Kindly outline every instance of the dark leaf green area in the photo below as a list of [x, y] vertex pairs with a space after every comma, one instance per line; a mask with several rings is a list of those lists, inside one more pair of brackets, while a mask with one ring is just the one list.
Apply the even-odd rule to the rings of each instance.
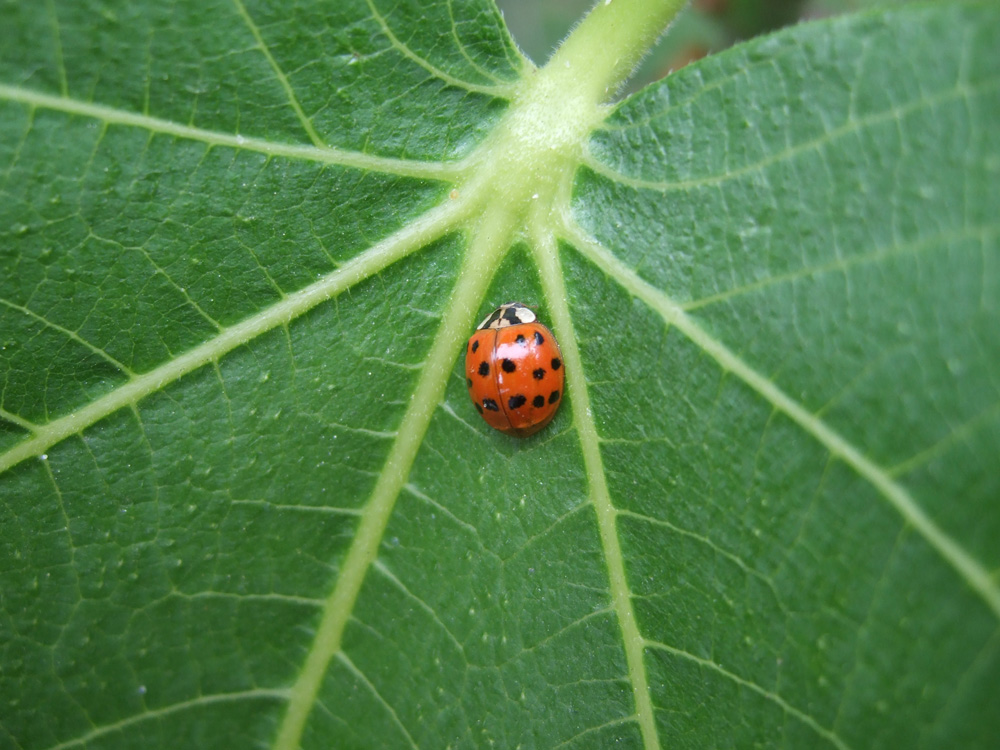
[[[522, 64], [495, 10], [478, 2], [434, 5], [432, 13], [422, 6], [387, 5], [379, 11], [386, 23], [413, 30], [397, 42], [387, 38], [365, 0], [322, 5], [220, 0], [155, 7], [120, 1], [96, 0], [55, 6], [50, 3], [21, 3], [14, 0], [0, 6], [5, 22], [0, 34], [0, 80], [43, 93], [60, 94], [184, 125], [287, 143], [310, 143], [310, 135], [294, 109], [299, 106], [323, 144], [390, 156], [432, 159], [461, 154], [479, 140], [502, 106], [492, 94], [515, 76]], [[461, 119], [452, 116], [457, 107], [465, 113]], [[461, 20], [452, 27], [449, 12]]]
[[[621, 104], [583, 148], [570, 206], [557, 204], [533, 230], [551, 231], [564, 295], [552, 295], [536, 233], [521, 232], [468, 312], [469, 328], [502, 301], [526, 302], [559, 336], [573, 381], [551, 426], [526, 441], [495, 433], [474, 413], [464, 376], [461, 339], [438, 346], [474, 253], [480, 215], [455, 218], [450, 166], [484, 140], [518, 93], [523, 66], [492, 5], [485, 2], [22, 3], [0, 1], [0, 466], [0, 748], [281, 747], [293, 690], [314, 665], [325, 614], [345, 614], [343, 636], [307, 702], [302, 748], [704, 748], [708, 747], [993, 748], [1000, 733], [1000, 638], [998, 632], [1000, 393], [1000, 258], [994, 201], [1000, 190], [1000, 12], [990, 3], [910, 7], [792, 29], [695, 64]], [[418, 406], [430, 415], [383, 532], [365, 531], [365, 515], [394, 471]], [[331, 603], [360, 539], [374, 542], [357, 596], [336, 612]], [[64, 437], [14, 461], [29, 438], [77, 418]], [[503, 159], [468, 173], [503, 198]], [[438, 367], [442, 398], [414, 404]], [[617, 590], [629, 601], [638, 636], [622, 627]], [[285, 316], [296, 295], [313, 289], [317, 300]], [[112, 401], [139, 383], [142, 396]]]
[[[949, 711], [961, 716], [986, 694], [996, 695], [996, 619], [927, 544], [913, 533], [879, 494], [746, 387], [723, 372], [690, 343], [669, 332], [650, 338], [624, 335], [620, 326], [597, 324], [592, 339], [581, 341], [596, 384], [591, 390], [596, 420], [607, 442], [603, 451], [611, 493], [626, 515], [618, 521], [641, 630], [652, 642], [654, 698], [665, 714], [677, 701], [726, 700], [741, 707], [737, 714], [699, 711], [666, 720], [665, 747], [692, 735], [745, 744], [761, 741], [759, 721], [770, 729], [774, 744], [815, 746], [817, 734], [798, 717], [792, 722], [774, 701], [781, 698], [836, 734], [847, 747], [871, 747], [874, 734], [886, 733], [886, 746], [899, 742], [919, 747], [921, 736], [936, 731], [946, 738], [953, 730], [935, 725]], [[655, 320], [644, 320], [625, 294], [600, 294], [602, 309], [635, 320], [639, 330], [656, 330]], [[591, 290], [606, 284], [592, 269], [567, 263], [575, 288]], [[624, 374], [607, 350], [622, 345], [636, 352]], [[981, 716], [974, 745], [988, 747], [996, 723]], [[987, 504], [996, 495], [967, 495], [965, 502]], [[657, 406], [661, 398], [672, 406], [667, 418]], [[960, 615], [962, 638], [953, 636]], [[691, 684], [703, 692], [687, 695]]]
[[[0, 227], [16, 252], [0, 254], [5, 306], [0, 307], [5, 353], [0, 369], [5, 375], [4, 408], [36, 422], [58, 417], [124, 383], [131, 374], [146, 372], [312, 282], [406, 223], [441, 197], [441, 187], [426, 182], [304, 162], [272, 159], [262, 154], [202, 144], [126, 126], [97, 127], [81, 118], [5, 106], [3, 123], [16, 138], [0, 143], [0, 151], [10, 166], [0, 187]], [[36, 168], [50, 158], [60, 166], [57, 177]], [[341, 196], [337, 211], [330, 210], [328, 196]]]
[[[940, 527], [989, 568], [997, 568], [1000, 482], [992, 457], [1000, 452], [996, 264], [1000, 248], [992, 196], [996, 194], [997, 132], [987, 123], [1000, 117], [1000, 60], [989, 30], [1000, 28], [997, 11], [959, 7], [849, 19], [755, 42], [685, 70], [622, 106], [594, 144], [595, 159], [643, 182], [629, 185], [592, 172], [582, 178], [577, 207], [592, 231], [639, 275], [691, 310], [700, 325], [897, 480]], [[956, 735], [985, 748], [997, 737], [998, 723], [981, 706], [999, 704], [997, 620], [941, 558], [876, 491], [757, 393], [634, 302], [609, 279], [567, 254], [566, 265], [580, 320], [596, 305], [601, 311], [581, 337], [611, 490], [618, 505], [639, 515], [619, 523], [643, 633], [660, 643], [651, 659], [657, 702], [666, 712], [681, 692], [695, 705], [727, 695], [742, 711], [670, 714], [667, 747], [694, 733], [697, 743], [815, 745], [816, 735], [801, 721], [785, 721], [780, 738], [759, 733], [780, 723], [779, 697], [831, 730], [847, 747], [938, 746]], [[930, 43], [934, 39], [934, 70], [914, 75], [913, 50]], [[629, 329], [603, 322], [631, 320]]]
[[[995, 277], [1000, 231], [993, 202], [997, 181], [996, 161], [980, 155], [1000, 153], [1000, 134], [987, 124], [1000, 117], [1000, 57], [987, 30], [1000, 26], [997, 10], [983, 12], [960, 6], [946, 14], [931, 8], [814, 26], [738, 48], [670, 79], [620, 108], [609, 129], [597, 136], [597, 158], [649, 183], [638, 189], [593, 175], [582, 180], [580, 206], [594, 232], [638, 273], [688, 308], [722, 342], [910, 488], [936, 520], [990, 568], [1000, 567], [1000, 516], [984, 513], [972, 499], [1000, 497], [1000, 478], [987, 455], [969, 449], [964, 433], [998, 450], [1000, 339], [996, 335], [1000, 296]], [[912, 52], [925, 29], [943, 44], [928, 75], [913, 76]], [[745, 123], [705, 125], [708, 111], [737, 111]], [[638, 160], [662, 143], [667, 153], [660, 173]], [[905, 481], [911, 467], [933, 482], [935, 491], [925, 492], [925, 480]], [[627, 223], [622, 213], [636, 208], [648, 221]], [[801, 72], [826, 60], [815, 78]], [[827, 92], [823, 103], [811, 101], [813, 91]], [[790, 124], [778, 130], [776, 111]]]
[[[41, 459], [22, 464], [5, 475], [2, 525], [6, 539], [3, 654], [7, 702], [25, 728], [5, 723], [23, 745], [44, 747], [97, 726], [112, 725], [142, 711], [155, 711], [208, 694], [239, 693], [280, 686], [293, 679], [317, 612], [355, 527], [357, 509], [372, 489], [428, 341], [420, 332], [447, 297], [446, 288], [455, 272], [453, 243], [401, 263], [354, 290], [351, 304], [328, 305], [233, 352], [216, 367], [203, 368], [130, 410], [120, 411], [77, 438], [63, 442]], [[212, 708], [223, 723], [281, 709], [273, 695], [252, 696]], [[175, 730], [168, 720], [163, 736], [142, 734], [166, 747]], [[198, 723], [201, 708], [181, 720]], [[406, 296], [406, 306], [385, 303]]]

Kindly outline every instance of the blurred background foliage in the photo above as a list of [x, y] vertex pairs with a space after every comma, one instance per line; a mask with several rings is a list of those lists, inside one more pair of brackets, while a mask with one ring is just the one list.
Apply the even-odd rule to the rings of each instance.
[[[744, 40], [802, 21], [832, 16], [878, 6], [902, 4], [908, 0], [692, 0], [678, 17], [667, 35], [643, 63], [628, 90], [635, 90], [695, 60]], [[574, 23], [594, 4], [594, 0], [497, 0], [497, 4], [504, 16], [513, 36], [523, 52], [537, 64], [543, 64]]]

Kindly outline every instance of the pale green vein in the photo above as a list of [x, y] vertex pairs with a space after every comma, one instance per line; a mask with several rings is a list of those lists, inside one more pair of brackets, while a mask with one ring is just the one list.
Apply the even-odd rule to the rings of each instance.
[[[531, 642], [530, 645], [522, 645], [519, 652], [513, 653], [508, 661], [499, 662], [497, 666], [501, 668], [515, 660], [521, 660], [525, 655], [535, 653], [539, 651], [548, 644], [564, 637], [566, 634], [585, 626], [592, 621], [606, 617], [610, 619], [618, 616], [612, 605], [608, 607], [594, 610], [562, 626], [558, 630], [547, 632], [545, 636], [539, 640]], [[614, 681], [623, 682], [625, 678], [613, 678]], [[626, 718], [636, 719], [632, 716]]]
[[[407, 483], [404, 488], [407, 492], [417, 499], [429, 505], [443, 514], [458, 526], [468, 532], [475, 538], [481, 549], [485, 549], [482, 545], [477, 527], [463, 520], [457, 516], [449, 509], [424, 493], [411, 483]], [[446, 403], [442, 403], [442, 409], [454, 414], [450, 409]]]
[[633, 295], [658, 312], [666, 323], [674, 326], [713, 359], [725, 370], [732, 373], [831, 452], [869, 482], [951, 567], [1000, 619], [1000, 585], [990, 577], [989, 572], [929, 517], [904, 487], [895, 482], [889, 473], [864, 455], [844, 438], [777, 387], [775, 383], [751, 367], [701, 327], [676, 303], [665, 294], [645, 281], [592, 238], [588, 236], [567, 216], [563, 220], [566, 236], [582, 254]]
[[405, 57], [427, 71], [433, 76], [450, 86], [485, 95], [508, 98], [514, 92], [514, 87], [506, 85], [481, 85], [461, 80], [443, 71], [415, 53], [394, 34], [381, 14], [375, 6], [373, 0], [366, 0], [366, 3], [373, 18], [378, 24], [392, 46]]
[[761, 172], [770, 166], [809, 152], [818, 151], [823, 147], [845, 137], [883, 123], [900, 121], [911, 114], [958, 100], [966, 100], [996, 91], [1000, 86], [1000, 78], [974, 87], [960, 85], [944, 93], [918, 100], [871, 115], [849, 120], [842, 125], [832, 129], [819, 136], [788, 147], [740, 168], [731, 169], [721, 174], [675, 181], [657, 181], [631, 177], [620, 173], [597, 159], [588, 152], [584, 160], [587, 167], [611, 181], [630, 187], [664, 193], [682, 191], [725, 183], [747, 175]]
[[250, 500], [233, 500], [230, 504], [236, 506], [243, 505], [259, 507], [272, 511], [315, 513], [322, 515], [338, 515], [361, 516], [360, 509], [331, 506], [318, 506], [274, 503], [266, 500]]
[[724, 301], [773, 286], [835, 272], [846, 272], [856, 266], [871, 264], [895, 258], [910, 257], [968, 240], [977, 240], [984, 243], [1000, 234], [1000, 224], [965, 227], [959, 231], [944, 232], [923, 237], [917, 241], [879, 248], [872, 251], [834, 259], [829, 262], [801, 268], [768, 277], [681, 304], [682, 309], [689, 312], [705, 306]]
[[643, 659], [644, 643], [636, 622], [616, 525], [616, 510], [609, 495], [600, 449], [600, 442], [592, 414], [582, 360], [567, 302], [567, 295], [554, 237], [543, 229], [545, 218], [532, 221], [532, 244], [547, 304], [561, 344], [568, 389], [572, 394], [573, 421], [579, 436], [590, 493], [590, 499], [595, 508], [603, 554], [607, 565], [612, 602], [622, 635], [636, 715], [646, 750], [655, 750], [660, 747], [651, 695]]
[[953, 682], [947, 691], [947, 696], [943, 704], [936, 710], [933, 723], [925, 729], [924, 736], [931, 737], [943, 737], [954, 736], [954, 727], [968, 723], [968, 706], [975, 703], [985, 692], [984, 687], [992, 684], [995, 677], [995, 666], [1000, 648], [1000, 629], [997, 629], [970, 660], [961, 673], [957, 681]]
[[982, 428], [989, 425], [1000, 417], [1000, 402], [996, 402], [990, 407], [982, 410], [971, 419], [948, 432], [944, 438], [907, 459], [887, 469], [887, 473], [894, 478], [909, 473], [919, 466], [924, 465], [936, 456], [943, 454], [951, 447], [958, 442], [973, 436]]
[[612, 728], [633, 722], [636, 717], [630, 716], [616, 719], [594, 727], [590, 727], [552, 746], [550, 750], [558, 750], [576, 743], [579, 740], [590, 735], [600, 732], [606, 729]]
[[68, 98], [48, 95], [19, 87], [0, 84], [0, 100], [16, 101], [33, 107], [91, 118], [104, 123], [134, 127], [154, 133], [202, 143], [210, 147], [226, 147], [293, 159], [347, 167], [405, 177], [434, 180], [455, 180], [466, 172], [463, 163], [425, 162], [382, 157], [328, 147], [302, 146], [273, 142], [262, 139], [222, 133], [180, 124], [171, 121]]
[[618, 509], [617, 516], [631, 518], [640, 522], [664, 528], [680, 536], [692, 539], [706, 546], [735, 565], [744, 573], [759, 580], [767, 586], [781, 609], [786, 610], [770, 577], [747, 564], [742, 558], [720, 546], [708, 537], [679, 527], [665, 520], [649, 516], [629, 510]]
[[493, 25], [492, 27], [503, 39], [502, 49], [505, 57], [513, 69], [522, 75], [536, 71], [536, 65], [524, 55], [513, 40], [505, 21], [495, 2], [486, 4], [482, 11], [488, 13]]
[[792, 705], [778, 694], [741, 677], [710, 660], [699, 657], [685, 651], [654, 641], [648, 641], [647, 645], [651, 648], [658, 649], [676, 656], [693, 662], [713, 671], [737, 684], [754, 692], [777, 705], [786, 713], [807, 726], [839, 750], [850, 750], [848, 745], [834, 732], [818, 723], [813, 717]]
[[46, 0], [46, 7], [51, 23], [53, 35], [53, 50], [55, 57], [59, 78], [60, 92], [62, 96], [68, 96], [68, 83], [63, 52], [59, 19], [53, 0]]
[[[188, 292], [186, 288], [180, 284], [158, 263], [144, 246], [138, 244], [136, 248], [158, 275], [162, 277], [186, 302], [199, 315], [214, 328], [221, 331], [223, 326], [208, 313], [202, 307]], [[100, 242], [106, 242], [127, 251], [127, 248], [116, 241], [99, 237], [91, 234], [94, 239]], [[261, 267], [265, 274], [270, 280], [270, 275]], [[277, 290], [278, 294], [284, 296], [279, 288]]]
[[292, 294], [239, 323], [224, 329], [217, 336], [144, 374], [136, 376], [107, 394], [72, 413], [35, 428], [33, 436], [0, 455], [0, 474], [26, 459], [40, 454], [67, 437], [76, 434], [122, 407], [132, 405], [185, 375], [220, 358], [234, 349], [279, 326], [285, 325], [314, 307], [375, 274], [394, 262], [443, 235], [464, 217], [469, 205], [459, 201], [447, 201], [308, 287]]
[[[188, 593], [174, 590], [168, 597], [182, 600], [209, 600], [232, 601], [240, 604], [264, 602], [269, 603], [274, 602], [300, 605], [317, 608], [323, 605], [324, 599], [313, 598], [276, 593], [242, 593], [207, 591]], [[260, 617], [260, 613], [255, 613], [254, 617]]]
[[575, 516], [591, 506], [590, 500], [585, 500], [574, 506], [557, 517], [542, 529], [527, 536], [515, 547], [510, 555], [505, 558], [501, 558], [502, 562], [508, 562], [518, 556], [537, 542], [546, 538], [557, 528]]
[[252, 700], [270, 700], [285, 701], [288, 697], [287, 691], [270, 689], [254, 689], [240, 692], [224, 693], [203, 696], [164, 707], [149, 710], [114, 723], [97, 727], [78, 737], [49, 747], [48, 750], [66, 750], [87, 745], [107, 735], [123, 731], [144, 722], [162, 719], [181, 712], [222, 703], [228, 703]]
[[[347, 668], [349, 672], [365, 686], [369, 692], [390, 716], [392, 722], [399, 730], [409, 743], [410, 747], [419, 750], [418, 745], [403, 723], [393, 707], [381, 694], [373, 683], [367, 677], [344, 653], [340, 652], [337, 656], [338, 660]], [[383, 742], [387, 739], [383, 736]]]
[[464, 660], [468, 662], [464, 646], [452, 632], [437, 612], [426, 602], [414, 593], [381, 561], [376, 560], [372, 566], [407, 598], [412, 601], [429, 616], [434, 623], [439, 626]]
[[275, 74], [300, 122], [313, 144], [319, 147], [324, 147], [324, 141], [315, 130], [310, 120], [306, 115], [285, 74], [271, 53], [261, 34], [257, 25], [246, 9], [242, 0], [231, 0], [254, 38], [258, 48], [266, 58]]
[[54, 330], [95, 354], [126, 375], [134, 376], [133, 372], [125, 365], [100, 348], [91, 343], [75, 332], [51, 321], [27, 307], [11, 302], [5, 299], [0, 299], [0, 304], [30, 317], [44, 326]]
[[340, 652], [342, 636], [367, 573], [377, 556], [382, 537], [397, 498], [406, 481], [431, 418], [441, 401], [452, 367], [473, 323], [481, 299], [502, 253], [509, 244], [511, 220], [501, 204], [494, 204], [481, 220], [450, 298], [392, 447], [367, 503], [350, 547], [340, 567], [336, 583], [328, 597], [314, 639], [291, 692], [288, 708], [280, 726], [273, 747], [277, 750], [297, 750], [309, 713], [318, 700], [320, 689], [330, 661]]
[[68, 569], [72, 571], [75, 585], [76, 601], [83, 601], [85, 597], [80, 584], [80, 570], [77, 566], [78, 564], [76, 554], [78, 547], [73, 537], [73, 527], [66, 509], [65, 498], [49, 461], [43, 459], [42, 463], [47, 478], [52, 487], [58, 506], [66, 538], [66, 548], [69, 552], [69, 560]]
[[476, 71], [496, 84], [502, 85], [505, 83], [491, 73], [480, 66], [471, 56], [468, 52], [464, 44], [459, 37], [457, 26], [454, 14], [453, 0], [447, 0], [447, 7], [450, 24], [451, 36], [455, 43], [458, 50], [466, 60]]
[[37, 431], [38, 425], [6, 410], [0, 407], [0, 418], [10, 422], [28, 431], [33, 433]]

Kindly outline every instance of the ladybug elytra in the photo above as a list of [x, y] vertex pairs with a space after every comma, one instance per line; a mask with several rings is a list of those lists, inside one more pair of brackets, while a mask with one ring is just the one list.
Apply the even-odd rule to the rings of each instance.
[[534, 313], [522, 303], [512, 302], [500, 306], [479, 325], [467, 343], [465, 370], [467, 387], [476, 409], [488, 424], [504, 433], [522, 437], [534, 434], [551, 421], [562, 399], [564, 374], [559, 346], [550, 330], [537, 321]]

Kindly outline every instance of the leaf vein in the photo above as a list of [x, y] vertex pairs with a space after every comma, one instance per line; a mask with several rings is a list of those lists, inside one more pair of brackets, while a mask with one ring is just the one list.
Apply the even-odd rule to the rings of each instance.
[[945, 93], [921, 99], [856, 119], [848, 119], [841, 125], [826, 132], [822, 135], [787, 147], [757, 161], [738, 168], [726, 168], [718, 174], [672, 181], [661, 181], [632, 177], [619, 172], [595, 157], [588, 148], [582, 163], [601, 176], [625, 186], [663, 193], [688, 191], [698, 188], [717, 185], [761, 172], [766, 168], [793, 158], [801, 154], [816, 151], [840, 139], [877, 125], [889, 122], [896, 123], [917, 112], [957, 100], [966, 101], [971, 98], [993, 92], [1000, 88], [1000, 78], [975, 86], [959, 85]]
[[591, 411], [588, 390], [574, 328], [567, 302], [567, 295], [558, 258], [555, 237], [541, 228], [545, 222], [532, 218], [532, 247], [538, 267], [544, 294], [560, 339], [566, 373], [567, 387], [572, 389], [573, 422], [578, 432], [590, 494], [590, 501], [595, 509], [600, 540], [608, 570], [611, 600], [621, 631], [637, 718], [646, 750], [656, 750], [660, 747], [651, 695], [643, 657], [644, 640], [639, 631], [632, 604], [616, 522], [616, 510], [608, 490], [597, 430]]
[[857, 266], [875, 263], [900, 257], [913, 257], [945, 247], [952, 243], [977, 239], [984, 243], [1000, 234], [1000, 224], [987, 224], [979, 226], [969, 226], [957, 231], [942, 232], [922, 238], [914, 242], [895, 244], [875, 249], [870, 252], [854, 254], [846, 257], [838, 257], [828, 262], [802, 267], [783, 273], [763, 278], [681, 304], [680, 308], [688, 312], [713, 304], [778, 285], [838, 271], [845, 273]]
[[713, 671], [737, 684], [754, 692], [766, 699], [776, 704], [787, 714], [805, 724], [839, 750], [850, 750], [849, 746], [833, 731], [823, 726], [810, 715], [792, 705], [779, 694], [767, 689], [728, 670], [711, 660], [703, 658], [682, 650], [657, 641], [646, 641], [647, 646], [693, 662]]
[[433, 180], [455, 180], [466, 172], [463, 162], [427, 162], [378, 156], [326, 146], [284, 144], [257, 138], [216, 132], [142, 114], [137, 114], [99, 104], [45, 94], [25, 88], [0, 84], [0, 100], [14, 101], [33, 107], [91, 118], [104, 123], [133, 127], [205, 144], [210, 147], [216, 146], [256, 152], [263, 154], [413, 178]]
[[721, 342], [715, 339], [666, 294], [639, 277], [593, 238], [589, 237], [567, 216], [563, 220], [566, 237], [582, 254], [630, 293], [658, 312], [666, 323], [675, 327], [714, 360], [724, 370], [732, 373], [870, 483], [951, 567], [981, 599], [1000, 620], [1000, 585], [991, 578], [987, 570], [931, 519], [904, 487], [896, 482], [887, 471], [865, 456], [852, 444], [740, 358]]
[[98, 399], [66, 416], [55, 419], [38, 428], [33, 437], [18, 444], [0, 455], [0, 474], [23, 460], [41, 453], [70, 435], [76, 434], [122, 407], [131, 405], [191, 372], [218, 359], [255, 338], [302, 315], [314, 307], [362, 281], [442, 235], [463, 217], [463, 210], [456, 202], [447, 202], [432, 210], [316, 282], [235, 325], [224, 329], [216, 336], [150, 371], [137, 376]]
[[433, 621], [439, 626], [461, 655], [465, 662], [469, 663], [464, 646], [458, 639], [433, 607], [414, 593], [380, 560], [376, 560], [373, 564], [373, 568], [377, 571], [402, 593], [430, 616]]
[[445, 72], [414, 52], [394, 34], [384, 17], [377, 9], [373, 0], [365, 0], [373, 19], [377, 23], [392, 46], [406, 58], [413, 62], [447, 85], [475, 93], [504, 98], [510, 98], [513, 88], [508, 85], [481, 85], [461, 80]]
[[96, 726], [88, 732], [76, 738], [51, 746], [46, 750], [68, 750], [76, 747], [85, 746], [106, 735], [121, 731], [147, 721], [157, 720], [178, 713], [192, 709], [215, 704], [248, 700], [272, 700], [285, 701], [288, 697], [287, 690], [258, 688], [245, 691], [205, 695], [161, 708], [149, 710], [107, 725]]
[[48, 319], [43, 315], [35, 312], [29, 308], [12, 302], [6, 299], [0, 298], [0, 304], [29, 316], [43, 325], [52, 329], [72, 340], [100, 357], [126, 375], [134, 377], [135, 373], [128, 367], [99, 347], [93, 344], [77, 333]]
[[403, 734], [414, 750], [419, 750], [418, 744], [404, 725], [395, 709], [381, 694], [376, 687], [368, 678], [350, 659], [345, 653], [341, 652], [336, 656], [352, 674], [368, 689], [371, 694], [378, 702], [389, 714], [393, 722]]
[[232, 0], [236, 10], [254, 38], [258, 49], [264, 55], [275, 74], [305, 132], [315, 146], [322, 148], [325, 144], [314, 128], [311, 121], [305, 113], [286, 75], [273, 56], [263, 38], [259, 28], [247, 10], [242, 0]]
[[331, 660], [341, 653], [341, 639], [368, 571], [378, 554], [378, 548], [398, 496], [406, 481], [431, 419], [440, 403], [454, 362], [477, 312], [479, 303], [501, 254], [508, 245], [510, 228], [504, 211], [488, 212], [482, 219], [465, 260], [418, 380], [401, 421], [397, 434], [364, 509], [353, 540], [343, 560], [336, 583], [328, 596], [313, 642], [307, 653], [298, 679], [292, 688], [288, 708], [279, 727], [273, 746], [277, 750], [293, 750], [298, 747], [310, 712], [318, 700], [319, 690]]
[[490, 80], [497, 85], [503, 86], [506, 84], [492, 73], [488, 71], [478, 64], [472, 57], [467, 50], [466, 46], [459, 37], [457, 26], [454, 14], [454, 7], [453, 0], [447, 0], [447, 7], [450, 24], [450, 33], [459, 51], [469, 64], [479, 73]]

